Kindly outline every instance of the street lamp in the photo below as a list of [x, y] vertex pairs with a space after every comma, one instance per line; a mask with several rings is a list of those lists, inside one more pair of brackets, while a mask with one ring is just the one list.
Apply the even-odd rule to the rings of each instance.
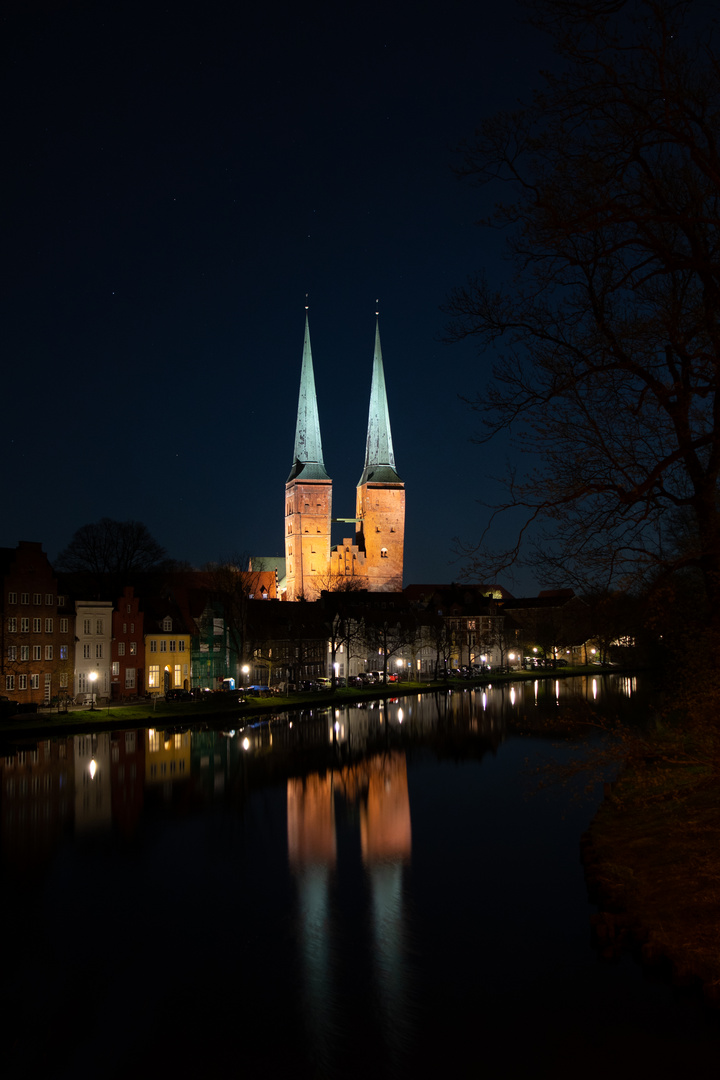
[[91, 700], [90, 705], [90, 709], [94, 711], [94, 685], [97, 678], [97, 672], [94, 671], [89, 673], [88, 678], [90, 685], [91, 692], [90, 694]]
[[242, 666], [241, 670], [243, 675], [243, 684], [247, 683], [247, 677], [249, 673], [249, 667], [247, 664]]

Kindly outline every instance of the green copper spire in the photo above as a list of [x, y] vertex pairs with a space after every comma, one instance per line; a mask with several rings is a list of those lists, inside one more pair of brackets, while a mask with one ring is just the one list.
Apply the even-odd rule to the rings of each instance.
[[379, 319], [376, 323], [375, 345], [364, 471], [359, 482], [359, 486], [368, 482], [383, 483], [402, 483], [395, 469], [395, 463], [390, 425], [379, 331]]
[[305, 480], [330, 480], [324, 468], [310, 340], [308, 318], [306, 312], [304, 344], [295, 439], [293, 464], [287, 483], [299, 477]]

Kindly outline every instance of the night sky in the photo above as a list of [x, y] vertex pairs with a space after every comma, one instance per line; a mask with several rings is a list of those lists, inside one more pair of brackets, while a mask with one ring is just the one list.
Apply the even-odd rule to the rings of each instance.
[[[475, 271], [497, 272], [500, 241], [473, 226], [492, 196], [455, 180], [453, 148], [484, 116], [529, 95], [547, 43], [522, 25], [520, 7], [511, 3], [281, 4], [254, 9], [246, 5], [12, 0], [2, 21], [3, 143], [3, 491], [0, 546], [38, 539], [53, 559], [80, 525], [106, 517], [142, 520], [171, 556], [198, 565], [235, 554], [284, 555], [284, 487], [292, 460], [307, 292], [325, 464], [334, 482], [334, 516], [350, 517], [363, 464], [377, 299], [397, 470], [406, 485], [405, 583], [455, 581], [463, 568], [453, 554], [453, 537], [477, 538], [487, 514], [478, 501], [493, 493], [488, 476], [502, 469], [505, 447], [490, 452], [469, 442], [477, 422], [459, 396], [482, 390], [489, 372], [471, 344], [442, 344], [446, 294]], [[505, 577], [502, 582], [518, 595], [543, 583]], [[338, 543], [349, 527], [336, 526]]]

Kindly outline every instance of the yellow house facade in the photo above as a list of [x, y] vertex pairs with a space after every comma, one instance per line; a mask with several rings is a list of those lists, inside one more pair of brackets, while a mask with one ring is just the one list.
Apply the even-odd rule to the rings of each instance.
[[182, 622], [170, 615], [165, 615], [159, 622], [157, 628], [153, 625], [144, 636], [145, 650], [145, 693], [151, 695], [165, 694], [174, 689], [190, 689], [191, 637]]

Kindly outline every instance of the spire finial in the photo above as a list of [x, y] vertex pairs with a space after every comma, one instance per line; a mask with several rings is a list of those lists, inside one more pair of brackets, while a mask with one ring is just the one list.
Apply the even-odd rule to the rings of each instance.
[[309, 305], [308, 300], [309, 295], [307, 292], [305, 295], [306, 304], [305, 302], [305, 307], [306, 313], [309, 309]]

